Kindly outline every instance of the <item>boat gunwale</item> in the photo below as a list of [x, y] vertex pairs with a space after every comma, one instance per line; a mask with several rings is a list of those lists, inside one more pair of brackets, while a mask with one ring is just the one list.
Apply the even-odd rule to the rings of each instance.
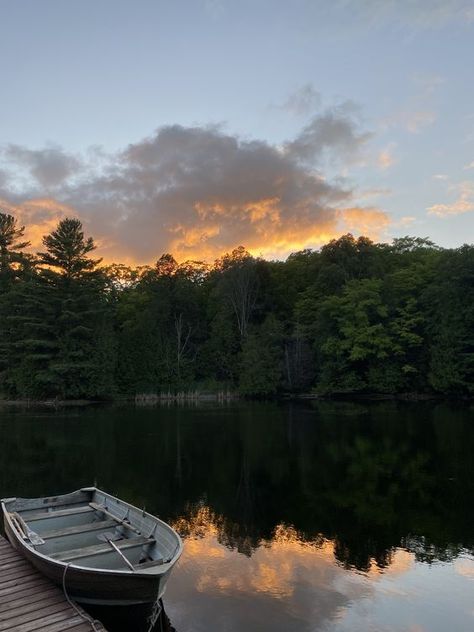
[[27, 498], [13, 497], [0, 500], [0, 504], [4, 518], [8, 523], [10, 530], [14, 535], [16, 540], [20, 547], [28, 550], [31, 554], [40, 558], [46, 562], [64, 569], [65, 567], [90, 573], [108, 576], [152, 578], [163, 575], [177, 562], [183, 551], [183, 543], [182, 539], [176, 531], [168, 524], [159, 518], [101, 490], [95, 487], [84, 487], [67, 494], [53, 496], [57, 498], [65, 497], [77, 492], [92, 492], [97, 491], [114, 501], [136, 511], [142, 511], [143, 517], [148, 517], [159, 523], [172, 532], [177, 540], [177, 546], [171, 560], [158, 565], [156, 567], [149, 567], [145, 572], [139, 570], [139, 564], [134, 571], [127, 569], [122, 570], [116, 569], [99, 568], [87, 566], [83, 566], [54, 559], [49, 556], [42, 553], [29, 544], [21, 537], [11, 519], [10, 513], [5, 504], [23, 500], [37, 500], [37, 498]]

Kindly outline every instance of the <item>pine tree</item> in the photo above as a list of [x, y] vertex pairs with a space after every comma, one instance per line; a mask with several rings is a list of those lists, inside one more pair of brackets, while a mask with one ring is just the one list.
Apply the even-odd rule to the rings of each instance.
[[104, 275], [95, 268], [101, 260], [93, 260], [87, 255], [96, 248], [92, 237], [85, 238], [79, 219], [66, 218], [60, 221], [56, 230], [42, 239], [47, 251], [38, 254], [41, 265], [48, 266], [42, 269], [42, 277], [47, 281], [55, 314], [55, 329], [57, 352], [48, 367], [56, 385], [56, 394], [62, 398], [89, 398], [111, 393], [113, 389], [113, 371], [115, 355], [115, 347], [111, 332], [112, 320], [106, 316], [111, 310], [104, 290], [106, 285]]
[[11, 377], [10, 371], [14, 361], [14, 328], [11, 318], [19, 306], [14, 298], [18, 289], [23, 273], [30, 269], [33, 260], [22, 252], [30, 243], [23, 240], [25, 228], [18, 225], [17, 221], [12, 215], [0, 211], [0, 393], [9, 394], [10, 390], [9, 381]]
[[24, 236], [25, 227], [17, 225], [17, 220], [11, 215], [0, 211], [0, 290], [5, 291], [14, 278], [14, 266], [22, 263], [25, 257], [21, 251], [31, 244], [27, 241], [22, 241]]
[[4, 386], [7, 393], [14, 397], [43, 399], [57, 394], [55, 376], [49, 369], [57, 351], [57, 344], [55, 332], [55, 315], [50, 288], [44, 278], [34, 270], [28, 277], [24, 276], [20, 282], [15, 284], [8, 294], [5, 304], [6, 317], [3, 324], [8, 328], [9, 342], [8, 368], [4, 375]]

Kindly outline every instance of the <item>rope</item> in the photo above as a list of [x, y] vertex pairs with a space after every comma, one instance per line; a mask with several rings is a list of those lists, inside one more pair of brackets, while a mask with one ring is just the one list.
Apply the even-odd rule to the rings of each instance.
[[153, 606], [152, 611], [148, 620], [149, 626], [147, 632], [153, 632], [155, 629], [155, 624], [159, 619], [160, 625], [160, 631], [162, 632], [162, 616], [161, 618], [162, 609], [161, 600], [158, 596]]
[[[95, 632], [102, 632], [103, 630], [102, 624], [99, 621], [94, 619], [76, 605], [75, 602], [70, 599], [66, 587], [66, 576], [70, 563], [65, 564], [62, 580], [62, 588], [67, 601], [71, 607], [75, 610], [80, 617], [90, 624], [92, 629]], [[163, 608], [161, 599], [158, 596], [153, 606], [152, 612], [149, 618], [149, 625], [148, 632], [153, 632], [156, 622], [159, 621], [160, 625], [160, 631], [162, 632], [163, 628], [163, 621], [161, 616]]]
[[69, 567], [71, 563], [67, 563], [65, 566], [62, 579], [62, 586], [64, 594], [68, 603], [76, 612], [80, 617], [90, 624], [92, 629], [95, 632], [102, 632], [103, 628], [100, 622], [96, 620], [91, 617], [76, 605], [70, 598], [67, 591], [66, 586], [66, 574]]

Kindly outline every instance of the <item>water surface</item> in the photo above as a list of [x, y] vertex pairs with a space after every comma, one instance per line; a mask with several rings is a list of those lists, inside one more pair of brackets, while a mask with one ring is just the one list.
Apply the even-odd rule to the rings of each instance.
[[233, 404], [214, 406], [140, 408], [115, 406], [80, 409], [0, 410], [0, 496], [34, 496], [55, 494], [94, 484], [172, 522], [185, 539], [185, 552], [170, 580], [164, 601], [167, 614], [177, 632], [258, 632], [275, 631], [316, 632], [461, 632], [474, 629], [474, 423], [472, 406], [417, 403], [318, 403], [293, 404]]

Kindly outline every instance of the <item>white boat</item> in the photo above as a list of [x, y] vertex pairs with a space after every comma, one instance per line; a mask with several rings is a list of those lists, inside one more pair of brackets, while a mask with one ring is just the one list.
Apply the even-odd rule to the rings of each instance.
[[168, 578], [183, 549], [181, 538], [170, 526], [156, 517], [94, 487], [88, 487], [68, 494], [43, 498], [8, 498], [1, 501], [6, 535], [15, 549], [22, 553], [37, 569], [57, 584], [66, 588], [68, 595], [79, 603], [101, 606], [143, 606], [157, 604], [163, 595]]

